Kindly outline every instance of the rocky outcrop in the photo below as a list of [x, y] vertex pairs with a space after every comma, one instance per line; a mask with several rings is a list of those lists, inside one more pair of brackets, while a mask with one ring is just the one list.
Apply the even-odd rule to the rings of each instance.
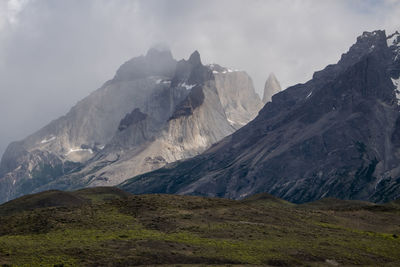
[[246, 72], [222, 67], [217, 64], [212, 64], [208, 67], [212, 70], [215, 79], [216, 86], [221, 103], [224, 109], [229, 122], [236, 129], [238, 129], [246, 124], [253, 119], [254, 119], [258, 112], [263, 106], [261, 101], [254, 89], [253, 82]]
[[118, 131], [122, 131], [126, 129], [130, 126], [138, 123], [146, 119], [147, 117], [147, 115], [141, 112], [139, 108], [135, 108], [132, 112], [126, 115], [121, 121], [118, 127]]
[[264, 87], [263, 102], [265, 104], [268, 102], [270, 102], [272, 98], [272, 96], [280, 92], [281, 91], [281, 87], [279, 82], [276, 77], [273, 73], [271, 73], [268, 78], [266, 82]]
[[163, 193], [186, 194], [214, 196], [240, 199], [255, 193], [266, 192], [293, 202], [305, 202], [327, 197], [365, 200], [383, 202], [400, 197], [400, 163], [399, 122], [400, 38], [398, 33], [386, 37], [385, 31], [363, 32], [347, 53], [343, 55], [337, 64], [331, 65], [313, 75], [313, 79], [304, 84], [295, 85], [273, 96], [271, 102], [267, 103], [256, 118], [233, 134], [225, 138], [200, 155], [188, 160], [170, 164], [158, 170], [138, 176], [123, 183], [122, 188], [134, 193]]
[[[66, 115], [52, 122], [34, 134], [21, 141], [11, 144], [4, 155], [0, 164], [0, 201], [4, 201], [21, 195], [46, 189], [67, 189], [101, 185], [115, 185], [135, 175], [156, 169], [176, 160], [197, 155], [219, 140], [233, 132], [238, 126], [228, 120], [235, 108], [228, 104], [222, 105], [220, 95], [224, 95], [224, 103], [229, 99], [234, 102], [239, 95], [228, 96], [230, 91], [229, 85], [220, 85], [212, 69], [202, 64], [200, 55], [196, 50], [188, 60], [174, 61], [170, 51], [150, 49], [146, 55], [131, 59], [121, 66], [113, 79], [107, 82], [100, 88], [74, 106]], [[251, 81], [240, 88], [248, 95], [247, 100], [238, 107], [238, 112], [243, 112], [242, 124], [255, 117], [262, 105], [254, 90]], [[46, 172], [50, 169], [57, 169], [48, 176], [42, 172], [38, 177], [32, 174], [40, 166], [45, 166]], [[225, 80], [234, 79], [233, 71]], [[251, 80], [243, 71], [243, 79]], [[20, 186], [28, 182], [29, 186]]]
[[171, 79], [170, 91], [183, 91], [187, 94], [181, 93], [181, 101], [176, 101], [168, 117], [159, 123], [150, 116], [136, 124], [116, 135], [114, 139], [79, 171], [62, 177], [38, 189], [42, 190], [51, 188], [64, 189], [78, 188], [88, 186], [115, 185], [135, 175], [150, 171], [161, 167], [168, 163], [197, 155], [222, 138], [230, 134], [235, 130], [228, 121], [220, 100], [214, 77], [210, 69], [202, 65], [198, 52], [194, 52], [189, 59], [178, 62], [177, 67], [177, 72]]

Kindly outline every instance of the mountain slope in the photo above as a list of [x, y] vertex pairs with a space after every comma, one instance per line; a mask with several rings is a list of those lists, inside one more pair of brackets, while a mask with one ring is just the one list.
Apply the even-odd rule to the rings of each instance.
[[[4, 201], [25, 194], [50, 189], [66, 189], [105, 185], [115, 185], [135, 175], [156, 169], [176, 160], [198, 155], [212, 144], [230, 134], [236, 129], [255, 117], [261, 106], [261, 101], [255, 93], [250, 79], [245, 72], [237, 73], [233, 72], [225, 75], [226, 80], [241, 78], [248, 82], [240, 88], [248, 101], [236, 106], [239, 113], [244, 113], [239, 123], [236, 116], [231, 116], [235, 109], [229, 103], [241, 96], [230, 93], [229, 84], [216, 84], [216, 75], [209, 66], [204, 66], [197, 51], [192, 54], [188, 60], [175, 61], [169, 51], [159, 51], [151, 48], [146, 55], [131, 59], [120, 67], [114, 78], [73, 107], [69, 113], [51, 123], [36, 133], [21, 141], [10, 144], [0, 163], [0, 200]], [[220, 95], [224, 95], [225, 106], [222, 105]]]
[[343, 55], [337, 64], [328, 66], [323, 70], [315, 73], [313, 79], [304, 84], [295, 85], [273, 96], [255, 119], [230, 136], [225, 138], [202, 154], [192, 159], [169, 165], [165, 168], [130, 179], [120, 186], [124, 189], [134, 193], [166, 193], [217, 196], [238, 199], [260, 192], [267, 192], [293, 202], [305, 202], [327, 197], [367, 200], [379, 202], [386, 201], [400, 197], [400, 140], [399, 136], [400, 126], [399, 106], [396, 98], [400, 73], [399, 34], [387, 37], [384, 31], [363, 32], [347, 53]]

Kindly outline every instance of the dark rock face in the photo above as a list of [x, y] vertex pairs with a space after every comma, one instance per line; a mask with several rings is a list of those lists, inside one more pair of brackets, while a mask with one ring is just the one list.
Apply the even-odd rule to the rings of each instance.
[[400, 119], [395, 80], [400, 76], [399, 52], [398, 43], [391, 41], [398, 36], [387, 38], [384, 31], [363, 32], [347, 53], [343, 55], [337, 64], [327, 66], [324, 70], [316, 72], [311, 80], [306, 83], [293, 86], [273, 96], [272, 101], [266, 104], [256, 119], [212, 147], [204, 153], [192, 159], [173, 164], [153, 172], [136, 177], [121, 184], [122, 188], [134, 193], [169, 193], [217, 196], [239, 199], [255, 193], [266, 192], [293, 202], [305, 202], [327, 197], [367, 200], [381, 202], [400, 198]]
[[174, 119], [178, 118], [182, 116], [188, 116], [193, 114], [193, 110], [200, 106], [203, 102], [205, 97], [202, 86], [206, 83], [214, 80], [211, 70], [207, 66], [202, 65], [199, 52], [195, 50], [191, 55], [188, 60], [182, 60], [177, 63], [177, 70], [172, 80], [172, 86], [182, 87], [190, 90], [188, 95], [176, 108], [170, 119]]
[[[25, 153], [22, 157], [18, 158], [18, 162], [19, 166], [12, 172], [5, 173], [1, 180], [0, 194], [3, 199], [11, 199], [16, 195], [23, 195], [31, 193], [36, 188], [42, 184], [52, 181], [54, 178], [68, 173], [79, 166], [81, 164], [68, 161], [63, 161], [58, 157], [47, 151], [35, 150], [29, 153]], [[21, 177], [25, 177], [27, 179], [21, 179]]]
[[204, 95], [203, 90], [201, 86], [195, 86], [191, 91], [184, 101], [183, 101], [179, 104], [174, 112], [171, 117], [170, 120], [178, 118], [182, 116], [187, 116], [192, 115], [194, 110], [202, 104], [204, 100]]
[[12, 142], [7, 148], [1, 161], [0, 162], [0, 176], [16, 168], [18, 168], [17, 167], [19, 163], [16, 159], [20, 159], [27, 152], [24, 148], [22, 142]]
[[179, 86], [184, 83], [187, 85], [202, 85], [206, 82], [214, 79], [212, 73], [210, 69], [203, 65], [202, 65], [199, 53], [196, 51], [192, 53], [192, 54], [186, 62], [186, 60], [182, 60], [178, 62], [176, 67], [176, 71], [171, 84], [173, 86]]
[[135, 108], [132, 112], [126, 115], [121, 121], [118, 128], [119, 131], [122, 131], [129, 127], [129, 126], [137, 123], [146, 119], [147, 117], [147, 115], [146, 114], [141, 112], [139, 108]]

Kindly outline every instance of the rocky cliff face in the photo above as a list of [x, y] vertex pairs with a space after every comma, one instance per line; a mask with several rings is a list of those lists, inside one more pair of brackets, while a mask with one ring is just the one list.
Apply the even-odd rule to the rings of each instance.
[[399, 111], [400, 49], [400, 35], [396, 33], [387, 37], [384, 31], [363, 32], [347, 53], [343, 55], [337, 64], [327, 66], [324, 70], [316, 72], [311, 80], [306, 83], [293, 86], [273, 96], [271, 101], [262, 109], [256, 119], [216, 144], [202, 154], [189, 160], [171, 164], [164, 168], [128, 180], [120, 187], [135, 193], [168, 193], [206, 195], [239, 199], [255, 193], [267, 192], [294, 202], [305, 202], [327, 197], [368, 200], [382, 202], [400, 197], [400, 119]]
[[[255, 93], [250, 78], [244, 73], [230, 72], [225, 78], [228, 82], [224, 84], [218, 84], [212, 68], [202, 64], [199, 52], [194, 52], [188, 60], [175, 61], [169, 51], [150, 49], [146, 55], [131, 59], [119, 68], [114, 78], [74, 106], [68, 113], [22, 141], [11, 143], [0, 162], [0, 200], [4, 201], [25, 194], [49, 188], [59, 188], [64, 189], [100, 185], [115, 185], [135, 175], [161, 167], [170, 162], [199, 154], [217, 141], [230, 134], [236, 129], [255, 117], [261, 106], [261, 101]], [[237, 107], [238, 112], [243, 112], [240, 123], [228, 121], [236, 106], [228, 101], [240, 103], [239, 94], [231, 95], [230, 80], [237, 80], [237, 75], [248, 82], [235, 90], [243, 90], [242, 94], [248, 96], [246, 102]], [[219, 95], [224, 96], [224, 106]]]
[[258, 112], [262, 107], [262, 103], [259, 99], [259, 97], [254, 90], [250, 90], [247, 88], [254, 88], [251, 78], [243, 71], [234, 70], [229, 68], [224, 68], [216, 64], [212, 64], [208, 66], [213, 72], [215, 79], [216, 86], [220, 100], [229, 121], [231, 125], [237, 129], [243, 126], [253, 119], [254, 119]]
[[275, 75], [272, 73], [271, 73], [268, 78], [266, 82], [264, 87], [263, 102], [265, 104], [270, 101], [271, 101], [273, 95], [274, 95], [280, 92], [281, 91], [281, 87], [279, 82]]

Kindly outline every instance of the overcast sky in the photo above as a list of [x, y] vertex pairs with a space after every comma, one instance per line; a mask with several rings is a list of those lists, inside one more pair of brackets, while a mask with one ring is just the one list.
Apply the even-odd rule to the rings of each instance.
[[199, 51], [204, 63], [214, 63], [247, 71], [253, 78], [257, 92], [261, 93], [268, 74], [274, 72], [284, 88], [310, 79], [313, 72], [331, 63], [335, 63], [363, 31], [385, 29], [389, 33], [400, 29], [400, 1], [392, 0], [383, 1], [375, 0], [309, 0], [277, 0], [273, 1], [241, 0], [142, 0], [0, 0], [0, 156], [10, 141], [22, 139], [54, 119], [66, 113], [77, 101], [96, 89], [113, 76], [117, 68], [128, 59], [145, 53], [150, 46], [159, 43], [167, 43], [176, 59], [186, 58], [195, 50]]

